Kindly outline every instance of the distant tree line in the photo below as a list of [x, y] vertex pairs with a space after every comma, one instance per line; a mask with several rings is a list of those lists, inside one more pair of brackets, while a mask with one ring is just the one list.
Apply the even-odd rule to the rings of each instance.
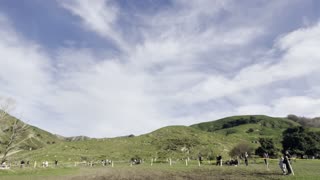
[[254, 116], [250, 116], [249, 119], [243, 118], [235, 119], [237, 120], [227, 122], [222, 125], [222, 129], [224, 129], [234, 127], [245, 124], [256, 123], [260, 121], [260, 120], [255, 118]]
[[300, 124], [305, 127], [315, 127], [320, 128], [320, 117], [311, 118], [305, 117], [301, 117], [291, 114], [287, 116], [287, 118], [296, 122]]

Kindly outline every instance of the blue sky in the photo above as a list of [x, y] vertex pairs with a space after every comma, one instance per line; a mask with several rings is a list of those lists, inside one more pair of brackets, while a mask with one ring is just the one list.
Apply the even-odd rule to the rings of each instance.
[[163, 1], [149, 0], [134, 1], [128, 0], [57, 0], [53, 1], [31, 0], [25, 1], [8, 0], [0, 2], [0, 68], [0, 99], [11, 98], [16, 102], [16, 107], [11, 113], [31, 124], [55, 133], [67, 136], [82, 135], [97, 137], [110, 137], [128, 134], [142, 134], [167, 125], [188, 125], [233, 115], [248, 114], [264, 114], [272, 116], [285, 116], [289, 114], [312, 117], [319, 116], [320, 96], [319, 72], [320, 64], [320, 23], [320, 2], [315, 0], [268, 0], [254, 1], [216, 0], [167, 0]]

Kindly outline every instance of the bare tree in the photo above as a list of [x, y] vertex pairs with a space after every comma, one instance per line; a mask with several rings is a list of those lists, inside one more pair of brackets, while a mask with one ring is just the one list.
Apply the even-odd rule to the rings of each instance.
[[0, 131], [6, 131], [6, 137], [7, 137], [4, 143], [3, 142], [4, 145], [1, 153], [2, 155], [0, 162], [0, 164], [1, 164], [6, 161], [9, 154], [16, 148], [19, 143], [19, 139], [23, 136], [24, 132], [26, 132], [28, 125], [17, 119], [12, 117], [7, 113], [14, 108], [14, 101], [11, 99], [5, 98], [7, 99], [1, 98], [0, 101], [0, 124], [5, 125], [3, 124], [7, 124], [8, 128], [1, 128]]

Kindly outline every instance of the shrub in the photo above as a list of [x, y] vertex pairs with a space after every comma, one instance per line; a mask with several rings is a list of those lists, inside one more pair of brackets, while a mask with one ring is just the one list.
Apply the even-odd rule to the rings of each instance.
[[246, 132], [246, 133], [250, 133], [254, 132], [254, 129], [253, 128], [249, 128]]
[[229, 152], [229, 154], [231, 157], [240, 156], [246, 152], [249, 154], [251, 154], [254, 150], [254, 149], [250, 144], [243, 142], [238, 144]]
[[228, 135], [237, 133], [237, 130], [235, 129], [230, 129], [226, 130], [226, 136], [228, 136]]

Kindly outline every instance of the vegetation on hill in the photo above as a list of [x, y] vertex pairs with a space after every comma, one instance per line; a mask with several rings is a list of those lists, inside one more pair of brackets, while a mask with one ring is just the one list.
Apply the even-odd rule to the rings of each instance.
[[243, 125], [250, 124], [258, 124], [266, 128], [275, 128], [282, 129], [299, 125], [298, 123], [294, 122], [291, 120], [284, 118], [279, 118], [271, 117], [263, 115], [248, 115], [246, 116], [236, 116], [228, 117], [214, 121], [206, 122], [192, 125], [191, 127], [197, 128], [203, 130], [203, 131], [212, 132], [223, 129], [226, 129]]
[[[49, 160], [69, 161], [73, 162], [77, 161], [92, 161], [106, 159], [125, 161], [138, 157], [146, 161], [153, 159], [164, 161], [170, 158], [175, 159], [197, 159], [200, 152], [205, 159], [214, 159], [215, 156], [220, 155], [228, 158], [231, 151], [240, 144], [246, 144], [253, 154], [255, 149], [266, 150], [273, 156], [282, 149], [283, 132], [289, 128], [299, 127], [300, 124], [289, 119], [285, 118], [277, 118], [260, 115], [256, 116], [236, 116], [225, 118], [215, 121], [207, 122], [193, 125], [189, 127], [185, 126], [172, 126], [164, 127], [150, 133], [138, 136], [133, 135], [114, 138], [104, 138], [100, 139], [83, 137], [81, 136], [73, 138], [62, 138], [32, 126], [29, 129], [29, 134], [23, 139], [20, 147], [22, 151], [11, 158], [40, 161]], [[273, 151], [269, 150], [272, 144]]]
[[316, 156], [320, 157], [320, 132], [317, 132], [311, 131], [308, 129], [303, 128], [305, 127], [297, 127], [293, 128], [289, 128], [283, 132], [284, 136], [282, 143], [283, 147], [284, 150], [288, 150], [293, 153], [301, 156], [305, 155], [312, 156]]
[[300, 124], [305, 127], [311, 127], [320, 128], [320, 117], [310, 118], [305, 117], [301, 117], [291, 114], [292, 115], [288, 115], [287, 118], [296, 122]]

